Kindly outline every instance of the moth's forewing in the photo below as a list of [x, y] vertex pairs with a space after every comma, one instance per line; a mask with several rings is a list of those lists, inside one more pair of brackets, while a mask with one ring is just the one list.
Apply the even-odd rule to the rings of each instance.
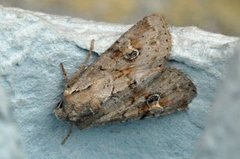
[[110, 98], [103, 103], [100, 110], [93, 116], [87, 116], [81, 119], [81, 122], [76, 123], [80, 129], [87, 127], [96, 125], [100, 125], [108, 123], [117, 121], [119, 122], [133, 120], [142, 119], [146, 117], [160, 116], [172, 113], [178, 111], [187, 109], [188, 105], [197, 94], [196, 88], [190, 79], [180, 71], [176, 69], [172, 68], [167, 68], [162, 71], [154, 75], [151, 75], [145, 78], [141, 85], [133, 85], [120, 92], [116, 93]]
[[146, 80], [142, 84], [130, 89], [130, 88], [123, 91], [115, 94], [114, 98], [111, 98], [102, 105], [106, 114], [93, 123], [97, 125], [115, 121], [124, 121], [140, 119], [151, 116], [159, 116], [169, 114], [178, 110], [182, 110], [186, 109], [188, 105], [196, 95], [196, 88], [192, 82], [188, 77], [178, 70], [170, 68], [166, 68], [164, 71], [152, 76], [147, 77]]
[[101, 57], [94, 65], [103, 68], [101, 69], [114, 70], [120, 70], [132, 68], [136, 69], [140, 69], [156, 67], [160, 65], [165, 63], [164, 57], [165, 58], [169, 57], [169, 52], [171, 48], [171, 38], [170, 34], [168, 30], [168, 26], [166, 22], [164, 17], [159, 15], [153, 14], [142, 19], [119, 38], [105, 53], [101, 55]]

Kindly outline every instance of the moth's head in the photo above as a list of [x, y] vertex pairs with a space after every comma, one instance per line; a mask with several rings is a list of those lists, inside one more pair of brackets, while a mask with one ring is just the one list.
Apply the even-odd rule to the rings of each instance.
[[67, 115], [65, 107], [64, 102], [62, 99], [57, 105], [54, 110], [54, 113], [56, 117], [60, 120], [66, 120], [67, 119]]

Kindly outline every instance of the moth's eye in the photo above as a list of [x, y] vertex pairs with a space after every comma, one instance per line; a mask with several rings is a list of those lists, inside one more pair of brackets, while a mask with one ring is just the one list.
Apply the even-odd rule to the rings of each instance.
[[124, 58], [127, 60], [133, 60], [137, 58], [138, 55], [139, 57], [139, 51], [137, 50], [133, 50], [132, 52], [124, 54]]
[[148, 105], [149, 105], [155, 102], [159, 102], [160, 98], [160, 95], [158, 94], [152, 94], [154, 95], [150, 95], [147, 99], [146, 101]]
[[57, 108], [62, 109], [63, 107], [63, 101], [62, 100], [58, 103]]

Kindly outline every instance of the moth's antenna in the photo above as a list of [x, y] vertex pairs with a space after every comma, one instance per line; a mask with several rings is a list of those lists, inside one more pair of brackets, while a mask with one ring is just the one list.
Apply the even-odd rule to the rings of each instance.
[[68, 131], [66, 135], [61, 143], [61, 145], [64, 145], [71, 134], [72, 132], [73, 124], [71, 123], [68, 129]]
[[65, 82], [67, 83], [68, 80], [67, 73], [64, 67], [63, 63], [60, 63], [60, 66], [62, 70]]

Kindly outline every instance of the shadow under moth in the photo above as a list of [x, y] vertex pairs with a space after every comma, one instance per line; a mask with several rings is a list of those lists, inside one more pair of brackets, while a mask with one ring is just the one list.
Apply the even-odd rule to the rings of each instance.
[[87, 66], [83, 65], [74, 74], [71, 79], [67, 79], [67, 76], [62, 64], [63, 73], [66, 81], [63, 99], [58, 104], [54, 110], [55, 115], [59, 119], [71, 122], [80, 129], [82, 129], [93, 126], [100, 125], [117, 121], [121, 122], [165, 115], [178, 111], [186, 109], [191, 101], [197, 94], [196, 87], [188, 77], [183, 73], [175, 68], [170, 68], [167, 64], [172, 44], [171, 37], [164, 17], [156, 14], [153, 14], [142, 19], [125, 33], [91, 65]]

